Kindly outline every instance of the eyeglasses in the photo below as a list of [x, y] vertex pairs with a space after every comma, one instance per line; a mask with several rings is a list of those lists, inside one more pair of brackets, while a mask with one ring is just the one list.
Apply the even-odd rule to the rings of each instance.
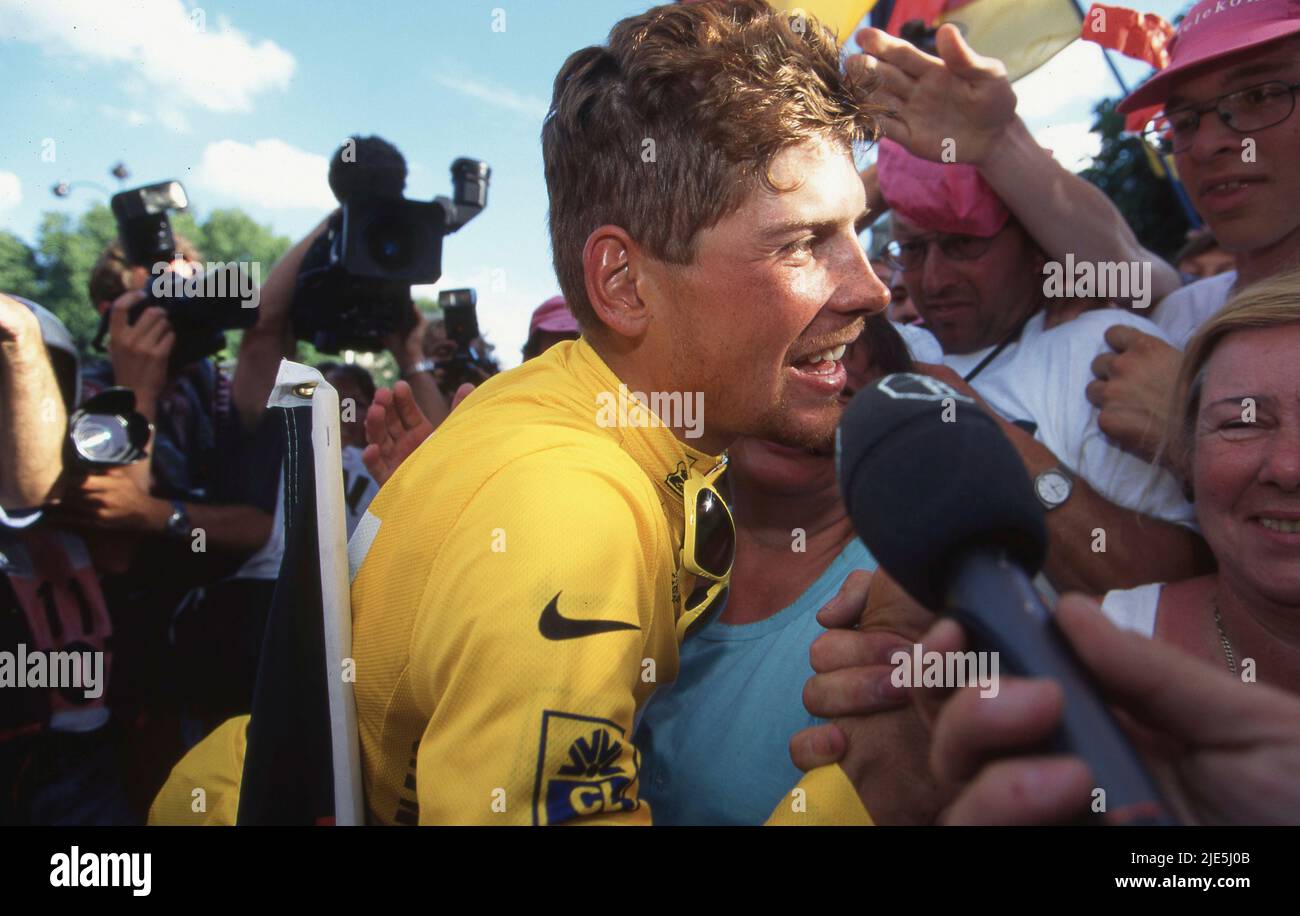
[[712, 620], [724, 605], [735, 555], [736, 539], [734, 523], [730, 510], [714, 485], [726, 470], [728, 458], [724, 455], [717, 465], [705, 474], [693, 469], [683, 486], [685, 513], [685, 530], [681, 555], [682, 566], [685, 571], [707, 581], [696, 588], [686, 602], [677, 625], [677, 635], [679, 642]]
[[1226, 94], [1204, 104], [1182, 107], [1167, 112], [1151, 121], [1143, 133], [1144, 138], [1161, 154], [1186, 152], [1192, 145], [1204, 114], [1216, 112], [1223, 123], [1234, 131], [1243, 134], [1275, 126], [1290, 117], [1295, 107], [1295, 91], [1300, 88], [1300, 83], [1289, 84], [1282, 81], [1269, 81]]
[[986, 255], [1000, 231], [992, 236], [983, 237], [961, 234], [933, 233], [904, 240], [893, 240], [886, 245], [883, 253], [887, 264], [894, 270], [911, 271], [921, 267], [926, 257], [930, 242], [934, 241], [946, 258], [959, 261], [976, 260]]

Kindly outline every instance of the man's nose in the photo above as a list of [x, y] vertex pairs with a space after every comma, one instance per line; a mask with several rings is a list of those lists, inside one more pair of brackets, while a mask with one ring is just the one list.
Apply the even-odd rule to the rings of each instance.
[[1244, 135], [1232, 129], [1225, 123], [1216, 110], [1212, 110], [1202, 113], [1190, 147], [1178, 155], [1189, 157], [1200, 163], [1209, 163], [1214, 158], [1226, 153], [1240, 158]]
[[959, 275], [951, 259], [946, 256], [935, 240], [931, 239], [927, 244], [923, 263], [919, 268], [922, 280], [922, 287], [928, 297], [932, 297], [954, 283]]
[[866, 252], [855, 238], [845, 248], [845, 255], [841, 264], [836, 291], [827, 306], [843, 314], [856, 316], [876, 314], [885, 310], [890, 300], [889, 289], [873, 270]]

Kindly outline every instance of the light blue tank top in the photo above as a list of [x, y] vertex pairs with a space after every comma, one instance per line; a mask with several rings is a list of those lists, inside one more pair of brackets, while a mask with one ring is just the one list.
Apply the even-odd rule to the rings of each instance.
[[874, 570], [877, 564], [860, 540], [854, 539], [796, 601], [766, 620], [738, 626], [713, 621], [681, 646], [679, 679], [655, 692], [643, 713], [635, 739], [642, 754], [639, 794], [650, 802], [654, 824], [762, 824], [803, 775], [790, 760], [788, 746], [793, 733], [822, 721], [808, 713], [801, 702], [804, 685], [813, 672], [809, 662], [809, 646], [824, 630], [816, 620], [816, 614], [836, 593], [853, 569]]

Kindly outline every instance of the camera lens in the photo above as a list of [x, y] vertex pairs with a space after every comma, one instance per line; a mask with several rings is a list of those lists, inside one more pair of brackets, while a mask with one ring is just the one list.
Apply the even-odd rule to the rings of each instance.
[[79, 419], [71, 431], [72, 440], [79, 456], [89, 462], [113, 463], [120, 461], [131, 453], [132, 446], [126, 423], [122, 417], [110, 414], [87, 414]]
[[370, 227], [366, 237], [368, 250], [374, 261], [386, 269], [395, 271], [404, 269], [408, 266], [411, 255], [412, 241], [411, 228], [405, 219], [377, 222]]

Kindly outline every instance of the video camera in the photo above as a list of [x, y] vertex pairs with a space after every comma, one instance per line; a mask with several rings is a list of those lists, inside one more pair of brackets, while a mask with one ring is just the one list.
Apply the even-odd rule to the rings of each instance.
[[[110, 200], [126, 262], [150, 269], [151, 277], [144, 287], [145, 298], [131, 308], [127, 319], [132, 326], [147, 307], [162, 306], [177, 339], [169, 363], [175, 369], [220, 351], [226, 344], [224, 331], [250, 327], [256, 322], [257, 292], [241, 265], [223, 265], [200, 277], [182, 278], [168, 267], [178, 254], [169, 216], [171, 211], [188, 209], [188, 198], [182, 183], [173, 180], [119, 192]], [[94, 344], [101, 353], [110, 317], [105, 311]]]
[[406, 334], [415, 326], [410, 285], [436, 282], [442, 275], [442, 239], [460, 228], [485, 208], [491, 168], [481, 161], [461, 157], [451, 164], [453, 197], [424, 202], [398, 197], [355, 195], [340, 201], [342, 208], [331, 219], [327, 229], [308, 250], [300, 270], [292, 310], [292, 322], [296, 336], [328, 354], [344, 350], [377, 351], [384, 349], [383, 338], [393, 333]]

